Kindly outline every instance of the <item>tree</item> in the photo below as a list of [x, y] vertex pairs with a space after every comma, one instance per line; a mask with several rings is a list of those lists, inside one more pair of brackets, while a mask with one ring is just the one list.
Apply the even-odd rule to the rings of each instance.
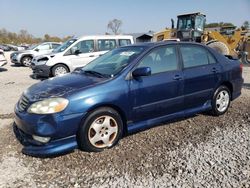
[[235, 24], [223, 22], [218, 22], [220, 23], [210, 23], [205, 25], [206, 28], [223, 27], [224, 26], [236, 27], [233, 25]]
[[249, 21], [244, 21], [243, 25], [240, 27], [244, 30], [246, 30], [250, 28], [250, 24]]
[[110, 21], [109, 22], [107, 26], [108, 29], [110, 30], [116, 35], [120, 34], [121, 31], [120, 28], [122, 24], [122, 21], [117, 19], [114, 19]]

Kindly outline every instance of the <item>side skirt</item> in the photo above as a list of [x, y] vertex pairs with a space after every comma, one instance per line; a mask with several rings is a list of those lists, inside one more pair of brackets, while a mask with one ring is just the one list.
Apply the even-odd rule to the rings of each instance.
[[159, 117], [152, 119], [142, 121], [138, 122], [132, 122], [128, 124], [128, 133], [133, 133], [138, 131], [147, 129], [159, 124], [166, 121], [182, 118], [188, 117], [195, 114], [206, 111], [210, 110], [212, 108], [211, 103], [211, 99], [204, 104], [204, 105], [194, 108], [185, 110], [175, 113]]

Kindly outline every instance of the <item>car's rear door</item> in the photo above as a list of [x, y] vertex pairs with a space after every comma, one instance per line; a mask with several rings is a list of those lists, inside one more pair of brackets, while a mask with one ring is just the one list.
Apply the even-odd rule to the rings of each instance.
[[219, 64], [215, 60], [211, 53], [205, 48], [201, 46], [189, 44], [180, 44], [180, 53], [182, 58], [183, 66], [184, 83], [185, 107], [187, 109], [192, 108], [199, 107], [203, 105], [210, 100], [213, 94], [214, 89], [219, 81], [220, 77], [221, 68]]
[[183, 80], [183, 76], [178, 63], [178, 57], [176, 47], [175, 45], [169, 45], [165, 46], [158, 47], [154, 49], [142, 58], [137, 67], [150, 67], [152, 72], [150, 76], [145, 76], [138, 78], [134, 78], [130, 80], [130, 94], [129, 94], [131, 109], [131, 118], [133, 122], [140, 121], [150, 119], [177, 112], [183, 109], [183, 104]]

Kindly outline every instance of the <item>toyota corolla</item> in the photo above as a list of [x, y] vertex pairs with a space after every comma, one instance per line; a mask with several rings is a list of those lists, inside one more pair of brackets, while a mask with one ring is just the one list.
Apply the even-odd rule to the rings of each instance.
[[61, 154], [78, 148], [85, 151], [97, 152], [116, 145], [123, 135], [148, 128], [165, 121], [189, 116], [200, 112], [209, 111], [216, 116], [224, 114], [228, 109], [231, 101], [240, 96], [243, 81], [242, 76], [242, 67], [238, 60], [224, 56], [206, 46], [200, 44], [183, 42], [162, 42], [158, 43], [150, 43], [127, 46], [115, 49], [103, 55], [84, 67], [80, 68], [69, 74], [59, 77], [49, 79], [36, 84], [24, 91], [15, 107], [15, 122], [13, 126], [16, 137], [24, 146], [23, 153], [34, 156], [48, 156]]

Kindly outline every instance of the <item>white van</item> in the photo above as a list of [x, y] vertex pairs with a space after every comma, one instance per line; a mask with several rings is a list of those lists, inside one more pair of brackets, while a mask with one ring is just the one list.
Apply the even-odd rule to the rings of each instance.
[[58, 76], [70, 72], [79, 67], [83, 67], [91, 61], [100, 56], [108, 51], [121, 46], [129, 45], [134, 43], [133, 37], [124, 35], [100, 35], [98, 36], [84, 36], [78, 39], [71, 39], [62, 44], [58, 49], [54, 50], [54, 53], [49, 55], [38, 56], [34, 58], [31, 64], [31, 68], [32, 68], [35, 75], [48, 77], [51, 76]]

